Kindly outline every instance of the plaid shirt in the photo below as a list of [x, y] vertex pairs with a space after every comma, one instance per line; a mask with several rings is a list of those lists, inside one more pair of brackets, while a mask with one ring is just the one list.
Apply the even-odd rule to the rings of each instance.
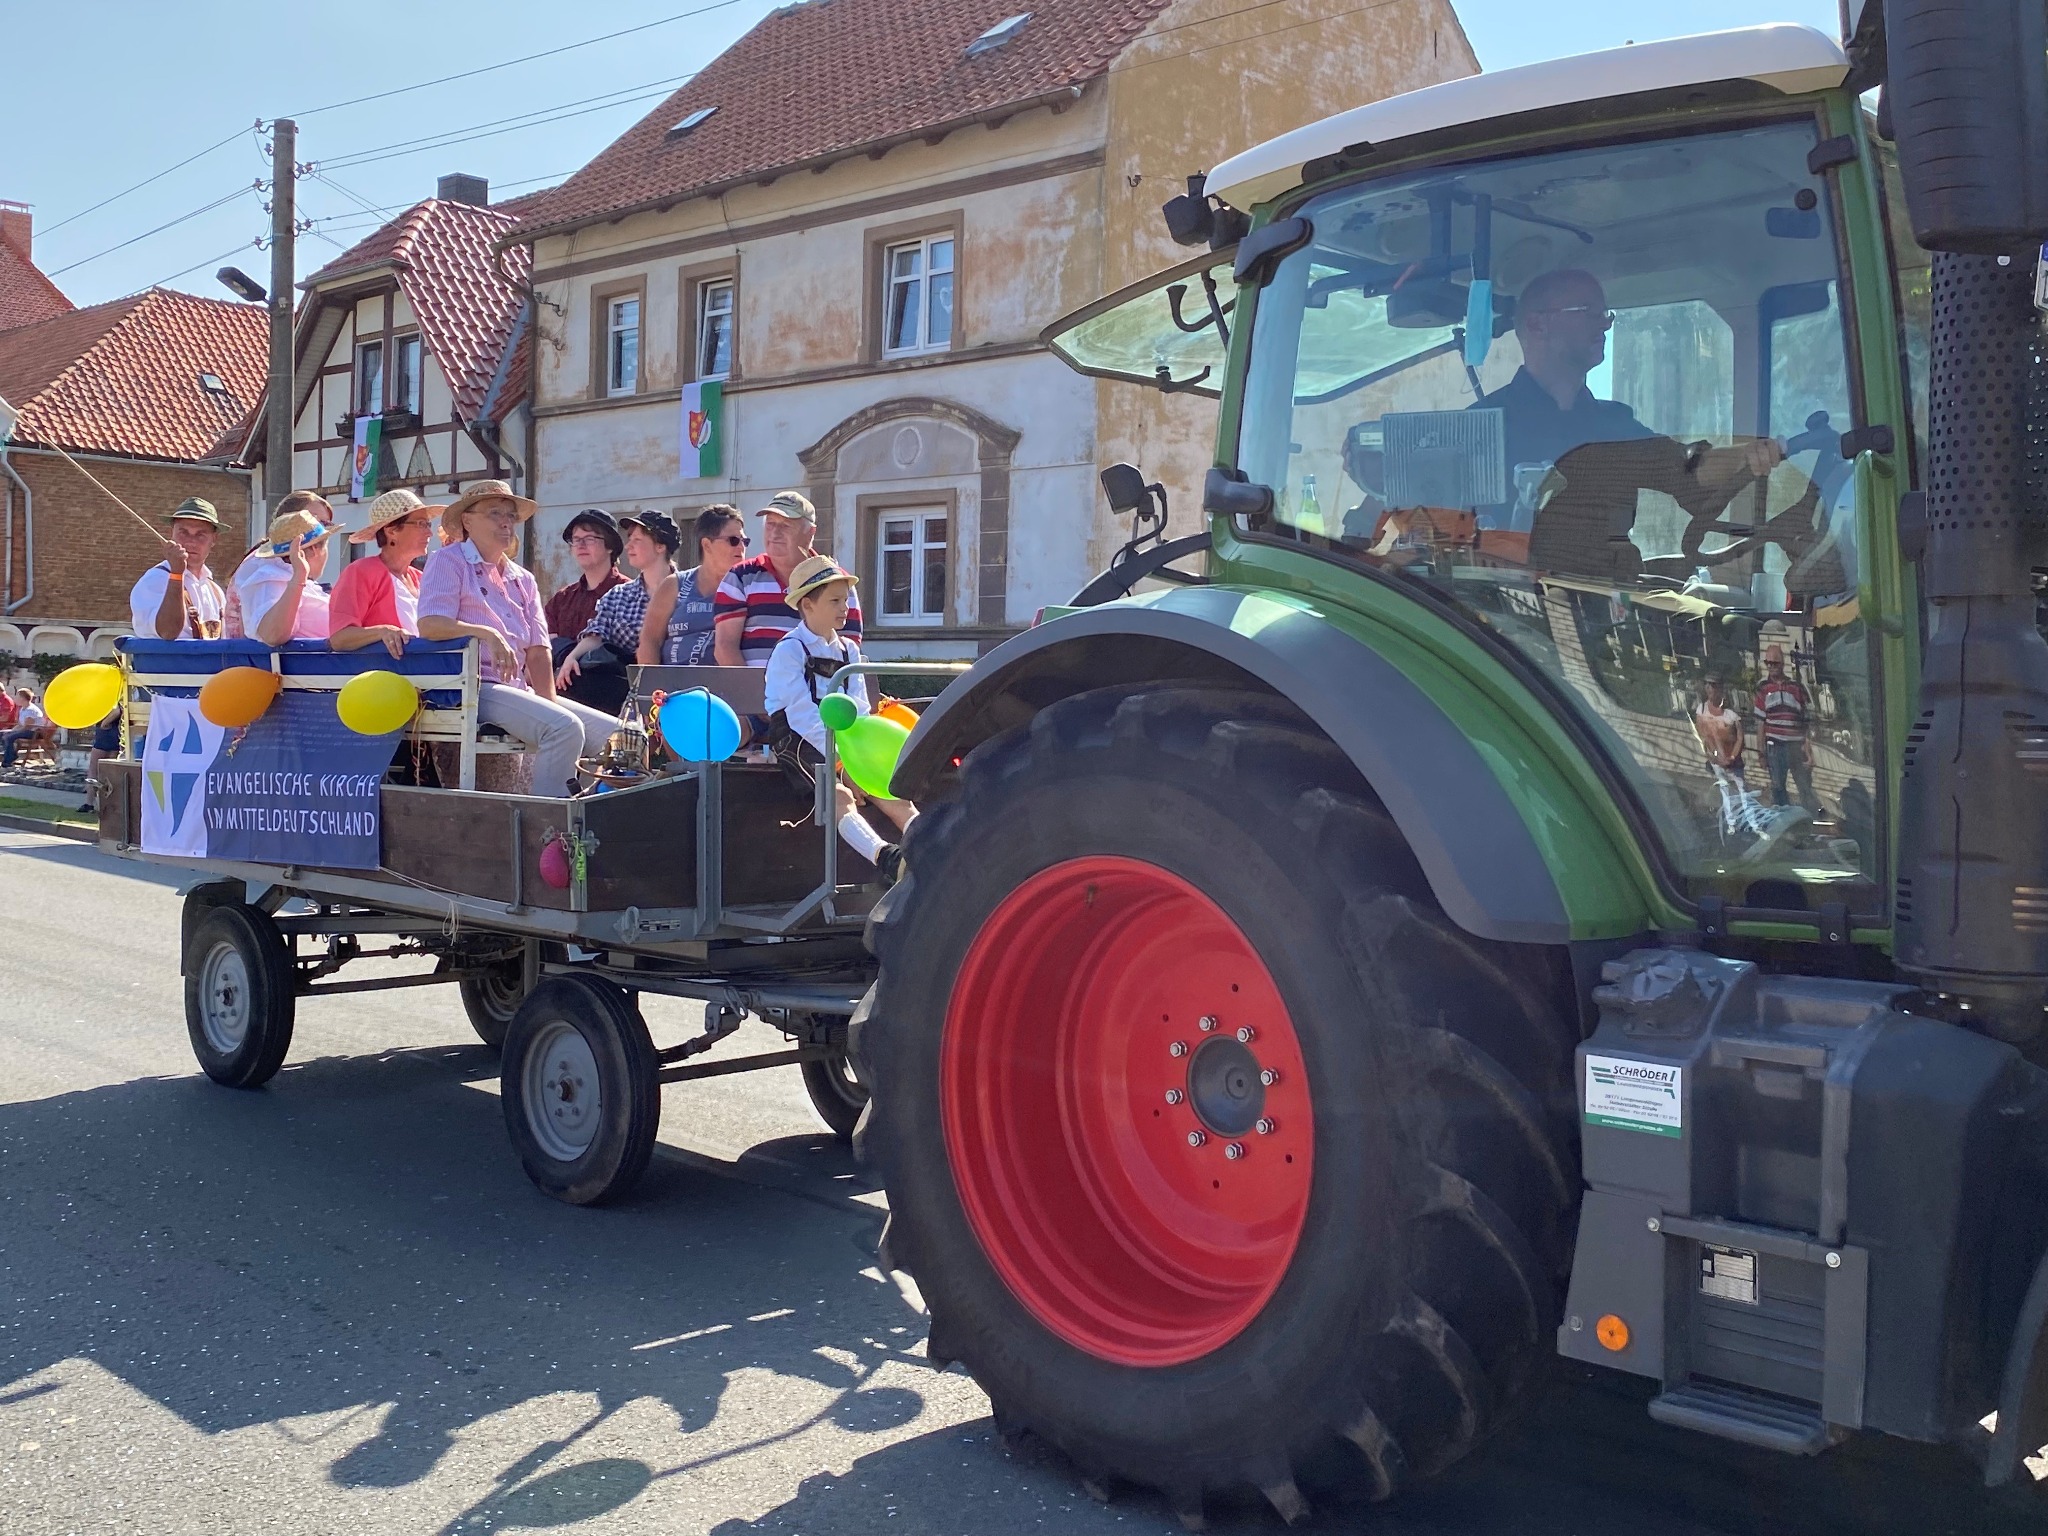
[[594, 636], [601, 639], [629, 663], [635, 659], [643, 622], [651, 599], [651, 593], [644, 580], [637, 578], [609, 589], [599, 598], [594, 615], [582, 633], [584, 637]]

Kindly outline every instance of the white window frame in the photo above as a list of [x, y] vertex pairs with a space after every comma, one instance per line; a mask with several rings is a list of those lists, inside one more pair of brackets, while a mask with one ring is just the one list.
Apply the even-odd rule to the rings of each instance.
[[380, 416], [385, 406], [385, 344], [381, 339], [358, 342], [356, 350], [353, 398], [354, 414], [360, 416]]
[[[639, 390], [640, 354], [643, 312], [642, 295], [628, 292], [605, 300], [606, 310], [604, 375], [607, 397], [621, 397], [637, 394]], [[630, 371], [622, 369], [624, 338], [629, 335], [631, 339], [632, 365]], [[629, 304], [632, 308], [631, 324], [623, 323], [622, 313]]]
[[[730, 377], [736, 354], [736, 280], [730, 276], [700, 280], [696, 286], [697, 309], [694, 350], [695, 378], [705, 381], [725, 380]], [[708, 367], [706, 344], [711, 321], [723, 318], [726, 330], [726, 367], [720, 371]], [[722, 297], [723, 306], [715, 308], [713, 300]]]
[[[881, 312], [883, 358], [899, 358], [942, 353], [952, 350], [956, 325], [955, 300], [957, 296], [957, 236], [951, 229], [908, 240], [890, 242], [883, 249]], [[906, 304], [914, 308], [917, 319], [915, 341], [901, 345], [890, 345], [898, 288], [910, 289]], [[939, 276], [946, 279], [948, 329], [944, 340], [931, 340], [934, 282]], [[916, 252], [915, 269], [900, 278], [895, 270], [899, 253]], [[945, 266], [936, 268], [933, 259], [943, 246]]]
[[387, 389], [387, 401], [392, 409], [409, 411], [417, 415], [422, 412], [423, 372], [423, 342], [419, 333], [413, 332], [392, 337], [395, 364], [386, 381], [398, 385], [398, 393], [394, 398]]
[[[880, 507], [874, 513], [875, 577], [873, 624], [891, 628], [937, 627], [945, 624], [950, 588], [955, 575], [952, 515], [944, 505]], [[910, 613], [890, 613], [886, 565], [890, 553], [907, 551], [910, 558]], [[941, 590], [935, 594], [926, 591], [927, 557], [934, 549], [943, 552], [945, 574]], [[891, 543], [889, 524], [906, 522], [910, 523], [910, 543]], [[937, 524], [943, 535], [939, 541], [929, 539], [930, 525]], [[938, 611], [927, 611], [934, 600]]]

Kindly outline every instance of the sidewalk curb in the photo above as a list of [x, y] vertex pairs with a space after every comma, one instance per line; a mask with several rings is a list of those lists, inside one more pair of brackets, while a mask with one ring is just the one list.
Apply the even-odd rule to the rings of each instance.
[[88, 844], [95, 844], [99, 841], [97, 829], [9, 813], [0, 813], [0, 828], [53, 835]]

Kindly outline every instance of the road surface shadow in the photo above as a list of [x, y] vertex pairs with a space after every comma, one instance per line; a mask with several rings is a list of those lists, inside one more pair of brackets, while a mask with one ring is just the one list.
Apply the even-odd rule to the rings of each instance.
[[[197, 1076], [148, 1079], [0, 1107], [0, 1283], [14, 1327], [0, 1327], [0, 1390], [21, 1398], [62, 1380], [61, 1362], [87, 1358], [211, 1436], [263, 1422], [318, 1436], [354, 1421], [329, 1475], [343, 1487], [400, 1488], [429, 1476], [467, 1426], [538, 1397], [589, 1393], [597, 1409], [583, 1428], [525, 1451], [461, 1528], [565, 1524], [627, 1503], [652, 1481], [691, 1469], [582, 1459], [575, 1443], [625, 1404], [657, 1398], [685, 1435], [711, 1425], [733, 1372], [762, 1369], [826, 1387], [826, 1407], [770, 1442], [826, 1420], [856, 1434], [900, 1430], [926, 1407], [918, 1391], [871, 1379], [885, 1361], [924, 1375], [921, 1321], [872, 1265], [881, 1217], [830, 1190], [851, 1160], [790, 1137], [748, 1170], [683, 1156], [658, 1157], [635, 1198], [608, 1210], [573, 1210], [535, 1192], [510, 1151], [495, 1093], [496, 1057], [479, 1047], [443, 1047], [294, 1063], [261, 1092], [225, 1091]], [[808, 1157], [824, 1183], [801, 1200], [772, 1187]], [[377, 1432], [355, 1445], [365, 1412], [389, 1404]]]

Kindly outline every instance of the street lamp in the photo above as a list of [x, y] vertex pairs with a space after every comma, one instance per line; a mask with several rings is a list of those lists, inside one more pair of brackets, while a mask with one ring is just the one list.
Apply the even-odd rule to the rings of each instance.
[[262, 303], [268, 298], [266, 289], [235, 266], [225, 266], [217, 270], [216, 278], [239, 298], [252, 303]]

